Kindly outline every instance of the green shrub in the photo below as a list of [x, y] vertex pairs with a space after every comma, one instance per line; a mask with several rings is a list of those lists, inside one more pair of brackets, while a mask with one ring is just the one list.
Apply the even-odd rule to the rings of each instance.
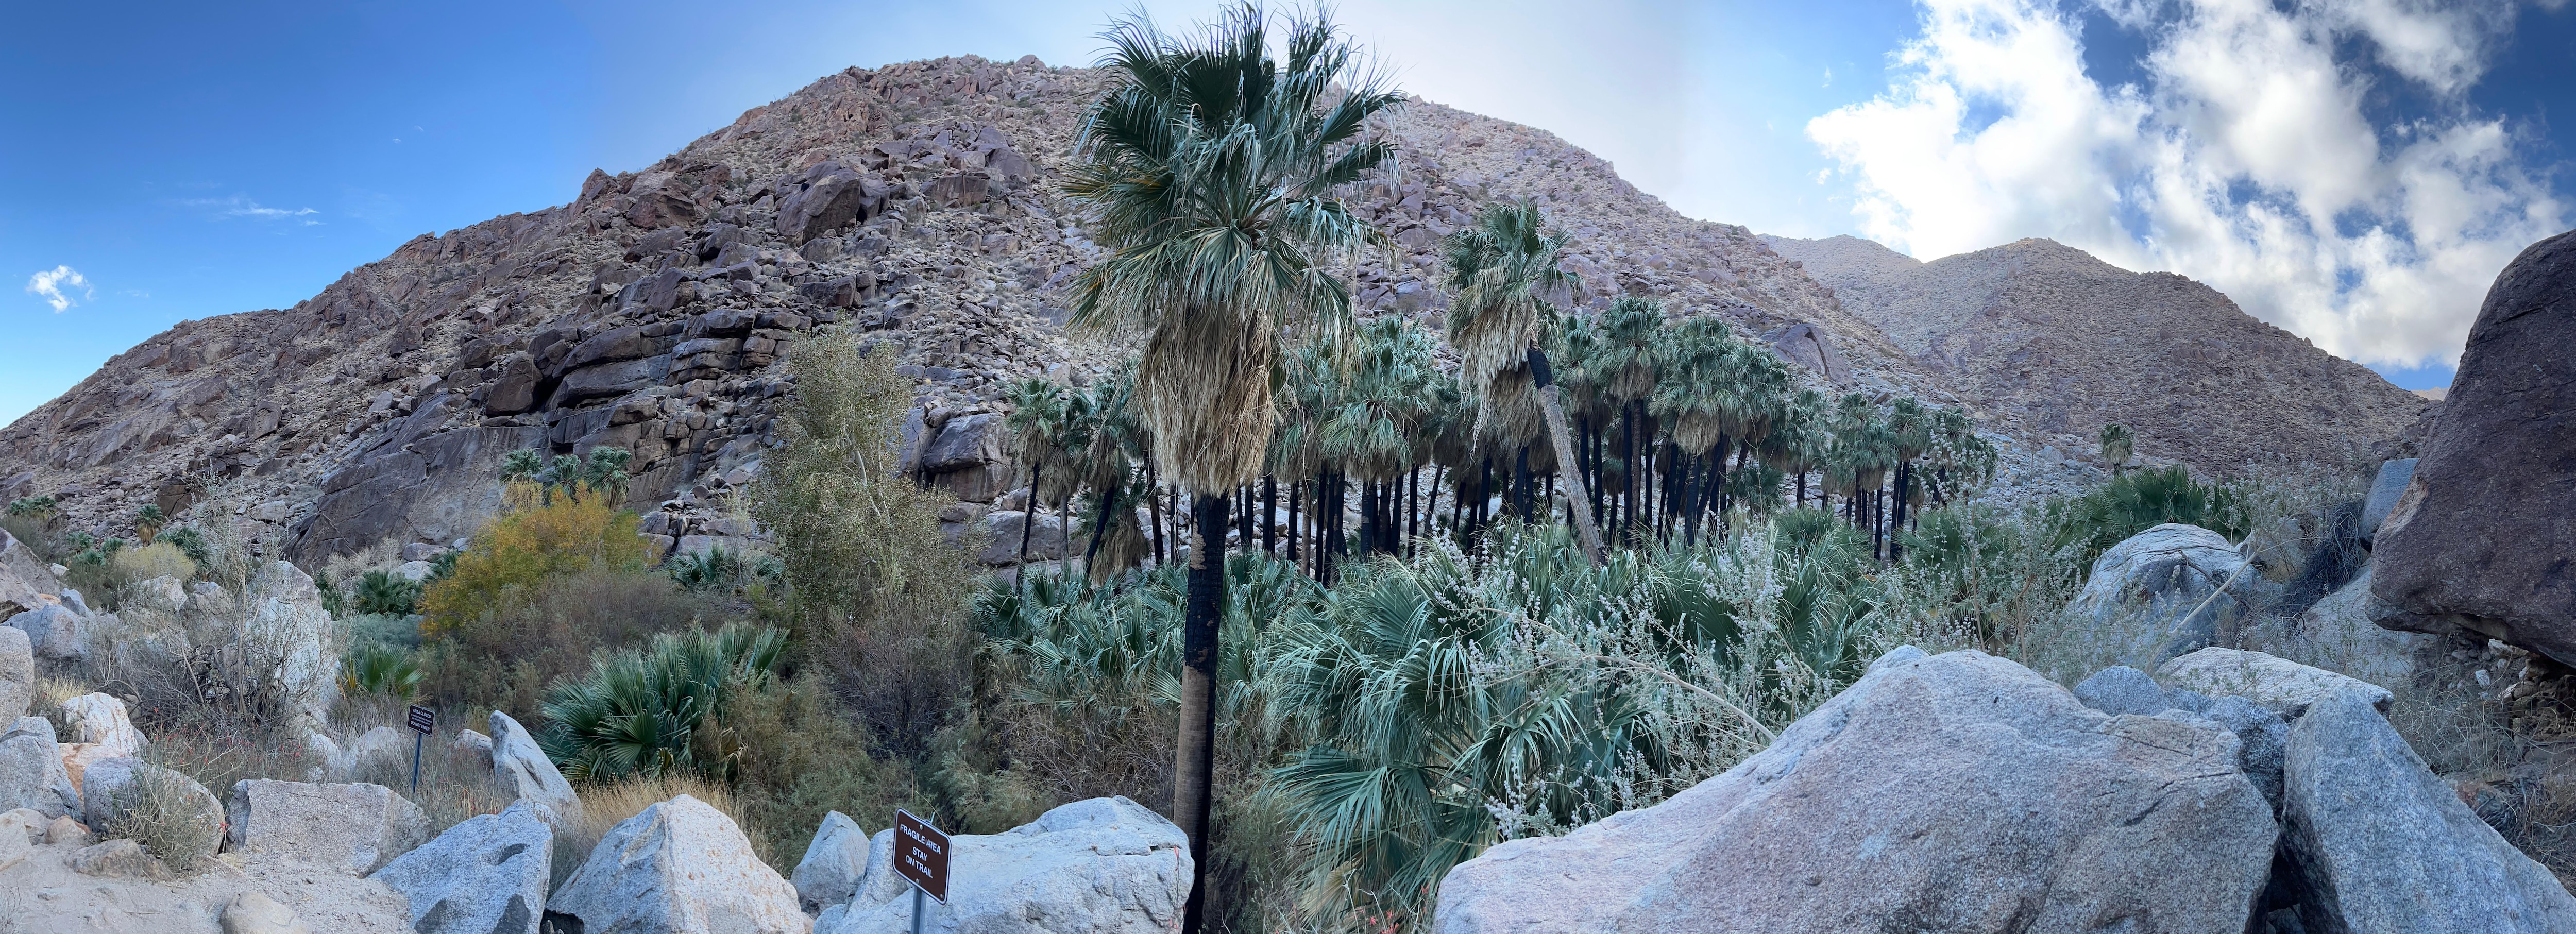
[[163, 530], [156, 537], [155, 541], [176, 547], [201, 569], [213, 562], [213, 547], [203, 532], [193, 527], [182, 526]]
[[175, 578], [183, 582], [195, 579], [200, 566], [177, 545], [166, 542], [153, 542], [140, 547], [122, 549], [112, 556], [108, 563], [122, 580], [131, 583], [165, 577]]
[[588, 671], [595, 655], [644, 646], [656, 635], [720, 626], [737, 615], [736, 609], [710, 597], [683, 591], [664, 574], [638, 568], [585, 567], [557, 576], [544, 577], [506, 592], [488, 609], [443, 633], [420, 627], [421, 665], [427, 674], [426, 691], [439, 705], [494, 708], [523, 713], [536, 709], [554, 681]]
[[341, 689], [344, 695], [354, 698], [379, 698], [398, 703], [407, 703], [419, 696], [424, 675], [409, 652], [379, 645], [355, 647], [344, 659], [341, 678]]
[[2242, 539], [2250, 529], [2254, 517], [2244, 494], [2232, 485], [2200, 483], [2192, 479], [2185, 467], [2177, 466], [2139, 471], [2116, 478], [2083, 495], [2058, 502], [2049, 508], [2047, 519], [2052, 529], [2051, 544], [2075, 548], [2078, 561], [2089, 569], [2091, 562], [2116, 544], [2161, 523], [2190, 524], [2215, 531], [2233, 541]]
[[684, 772], [722, 781], [731, 779], [740, 748], [727, 723], [727, 701], [743, 689], [756, 689], [775, 676], [786, 634], [777, 629], [729, 626], [719, 631], [657, 636], [650, 648], [602, 657], [587, 676], [556, 683], [542, 709], [546, 723], [538, 738], [569, 779], [604, 780]]
[[348, 598], [349, 608], [360, 614], [386, 614], [399, 616], [412, 614], [423, 590], [422, 584], [390, 571], [379, 569], [365, 572]]

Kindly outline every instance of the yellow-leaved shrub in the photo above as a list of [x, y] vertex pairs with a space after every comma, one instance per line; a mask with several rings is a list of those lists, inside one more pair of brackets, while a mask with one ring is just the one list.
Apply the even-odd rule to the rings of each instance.
[[424, 635], [452, 632], [460, 625], [501, 608], [514, 592], [546, 580], [594, 568], [640, 571], [653, 561], [651, 544], [638, 535], [639, 517], [600, 494], [535, 496], [513, 489], [510, 508], [486, 523], [457, 560], [453, 572], [426, 589], [421, 602]]

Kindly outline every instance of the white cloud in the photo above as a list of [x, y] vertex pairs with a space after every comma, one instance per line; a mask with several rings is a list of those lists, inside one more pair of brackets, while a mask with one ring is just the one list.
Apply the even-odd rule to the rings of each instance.
[[92, 298], [94, 293], [84, 276], [67, 265], [59, 265], [53, 269], [40, 271], [32, 275], [25, 289], [27, 293], [37, 295], [50, 304], [55, 312], [59, 313], [78, 303], [69, 293], [76, 291], [80, 293], [80, 301]]
[[[2418, 0], [2347, 0], [2283, 6], [2264, 0], [2104, 1], [2111, 17], [2153, 36], [2140, 65], [2147, 86], [2106, 87], [2087, 75], [2076, 19], [2035, 0], [1925, 0], [1922, 35], [1897, 53], [1896, 84], [1879, 97], [1811, 120], [1807, 132], [1853, 183], [1852, 209], [1866, 234], [1925, 259], [2035, 236], [2057, 239], [2129, 268], [2179, 271], [2219, 287], [2255, 315], [2308, 337], [2329, 351], [2366, 362], [2411, 365], [2434, 359], [2453, 362], [2491, 277], [2526, 244], [2565, 228], [2568, 209], [2522, 163], [2512, 128], [2471, 111], [2461, 96], [2484, 72], [2495, 36], [2512, 21], [2509, 6], [2435, 6]], [[2375, 126], [2364, 109], [2376, 74], [2421, 86], [2437, 115]], [[2368, 54], [2384, 73], [2352, 57]]]
[[[318, 214], [317, 210], [309, 208], [289, 209], [266, 207], [247, 197], [237, 195], [229, 198], [217, 199], [195, 199], [183, 202], [186, 206], [213, 210], [218, 217], [226, 218], [279, 219], [300, 218]], [[319, 222], [306, 221], [307, 225]]]

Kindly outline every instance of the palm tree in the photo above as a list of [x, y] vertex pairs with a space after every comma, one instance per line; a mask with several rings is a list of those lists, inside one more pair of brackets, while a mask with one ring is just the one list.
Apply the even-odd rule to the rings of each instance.
[[[1933, 442], [1933, 424], [1931, 415], [1917, 399], [1905, 397], [1893, 402], [1890, 407], [1888, 423], [1894, 445], [1894, 456], [1896, 463], [1893, 520], [1894, 528], [1902, 528], [1906, 522], [1909, 489], [1912, 484], [1912, 462], [1931, 449]], [[1901, 558], [1900, 544], [1891, 536], [1889, 551], [1891, 561]]]
[[1991, 479], [1997, 465], [1998, 453], [1993, 444], [1975, 434], [1973, 421], [1962, 407], [1946, 407], [1936, 411], [1933, 417], [1934, 441], [1929, 460], [1934, 469], [1930, 488], [1936, 503], [1945, 502], [1957, 486], [1964, 486], [1970, 478]]
[[1644, 417], [1643, 404], [1658, 383], [1656, 348], [1664, 331], [1665, 317], [1660, 303], [1652, 299], [1625, 296], [1615, 299], [1600, 320], [1601, 341], [1594, 367], [1606, 403], [1618, 410], [1621, 427], [1619, 462], [1621, 471], [1620, 508], [1623, 529], [1633, 534], [1638, 512], [1637, 501], [1641, 454], [1647, 446], [1638, 435]]
[[1779, 420], [1760, 448], [1761, 457], [1795, 479], [1795, 500], [1792, 508], [1803, 508], [1807, 488], [1806, 474], [1821, 468], [1829, 455], [1831, 438], [1827, 425], [1827, 404], [1821, 392], [1810, 387], [1783, 398]]
[[1577, 471], [1559, 393], [1545, 353], [1540, 347], [1540, 327], [1552, 316], [1547, 294], [1580, 289], [1579, 278], [1556, 267], [1556, 256], [1570, 239], [1564, 232], [1546, 230], [1544, 214], [1530, 201], [1490, 204], [1480, 211], [1474, 224], [1450, 235], [1445, 244], [1452, 288], [1459, 294], [1446, 319], [1450, 343], [1459, 355], [1461, 388], [1479, 399], [1479, 424], [1492, 419], [1526, 393], [1535, 392], [1560, 472], [1568, 478], [1570, 508], [1583, 546], [1596, 564], [1603, 559], [1602, 543]]
[[1031, 529], [1036, 525], [1045, 466], [1060, 459], [1060, 449], [1053, 443], [1067, 415], [1066, 393], [1058, 386], [1048, 380], [1032, 377], [1011, 385], [1004, 394], [1004, 401], [1012, 408], [1004, 424], [1011, 431], [1014, 448], [1030, 472], [1028, 500], [1024, 507], [1018, 557], [1021, 564], [1026, 565]]
[[2134, 454], [2134, 435], [2131, 429], [2118, 423], [2105, 423], [2098, 435], [2101, 457], [2113, 467], [2115, 477], [2122, 474], [2127, 463]]
[[1336, 340], [1350, 315], [1350, 286], [1328, 267], [1386, 238], [1346, 208], [1338, 193], [1378, 172], [1393, 157], [1393, 144], [1372, 134], [1371, 118], [1402, 103], [1380, 74], [1358, 68], [1357, 49], [1321, 13], [1287, 18], [1284, 62], [1268, 56], [1269, 14], [1247, 4], [1194, 35], [1169, 35], [1141, 17], [1120, 21], [1103, 35], [1111, 47], [1101, 63], [1112, 85], [1086, 114], [1063, 193], [1091, 213], [1109, 255], [1074, 282], [1077, 328], [1143, 335], [1135, 398], [1165, 471], [1192, 494], [1193, 521], [1184, 620], [1184, 669], [1172, 816], [1191, 840], [1195, 877], [1182, 928], [1195, 933], [1203, 918], [1220, 619], [1226, 589], [1221, 551], [1230, 491], [1259, 476], [1273, 432], [1272, 381], [1288, 331], [1303, 325]]

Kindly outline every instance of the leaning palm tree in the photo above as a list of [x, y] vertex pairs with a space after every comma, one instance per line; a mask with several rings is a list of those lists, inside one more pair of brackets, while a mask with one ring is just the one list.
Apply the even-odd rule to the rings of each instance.
[[2106, 423], [2098, 434], [2101, 458], [2112, 466], [2115, 477], [2122, 473], [2127, 463], [2134, 455], [2134, 433], [2126, 426], [2116, 423]]
[[1225, 604], [1223, 550], [1230, 491], [1259, 476], [1273, 429], [1272, 379], [1283, 341], [1300, 326], [1335, 340], [1350, 316], [1350, 287], [1329, 266], [1386, 239], [1338, 197], [1349, 185], [1373, 176], [1394, 157], [1392, 143], [1374, 134], [1371, 118], [1402, 103], [1381, 74], [1359, 68], [1358, 51], [1321, 13], [1288, 18], [1284, 62], [1268, 56], [1269, 14], [1247, 4], [1193, 35], [1168, 35], [1140, 16], [1121, 21], [1104, 34], [1110, 86], [1085, 115], [1063, 193], [1091, 216], [1108, 255], [1074, 281], [1077, 329], [1142, 335], [1134, 401], [1151, 433], [1158, 463], [1193, 496], [1184, 621], [1184, 670], [1172, 816], [1190, 839], [1195, 869], [1183, 930], [1196, 932], [1203, 917], [1220, 615]]
[[1030, 377], [1011, 385], [1004, 394], [1004, 401], [1012, 408], [1005, 421], [1020, 460], [1029, 470], [1029, 492], [1022, 516], [1022, 532], [1018, 545], [1018, 560], [1026, 565], [1031, 530], [1037, 523], [1038, 507], [1046, 466], [1063, 460], [1062, 451], [1053, 443], [1063, 426], [1067, 413], [1067, 398], [1061, 387], [1045, 379]]
[[1570, 238], [1561, 231], [1548, 231], [1543, 213], [1530, 201], [1490, 204], [1480, 211], [1474, 224], [1448, 236], [1445, 246], [1451, 286], [1458, 294], [1446, 318], [1449, 341], [1459, 356], [1461, 389], [1479, 399], [1479, 423], [1489, 422], [1531, 393], [1536, 395], [1559, 469], [1567, 477], [1569, 506], [1583, 547], [1596, 564], [1604, 559], [1602, 544], [1576, 464], [1557, 387], [1540, 344], [1541, 326], [1551, 318], [1548, 294], [1580, 288], [1579, 278], [1558, 268], [1557, 256]]

